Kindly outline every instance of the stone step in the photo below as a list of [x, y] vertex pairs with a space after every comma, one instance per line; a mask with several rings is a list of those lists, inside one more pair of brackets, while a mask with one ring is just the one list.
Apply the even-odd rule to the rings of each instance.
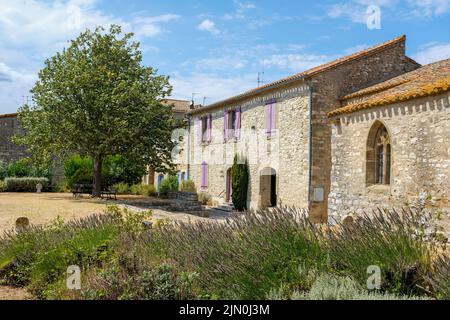
[[232, 212], [234, 208], [232, 204], [224, 203], [226, 204], [221, 204], [215, 207], [214, 209], [227, 212]]

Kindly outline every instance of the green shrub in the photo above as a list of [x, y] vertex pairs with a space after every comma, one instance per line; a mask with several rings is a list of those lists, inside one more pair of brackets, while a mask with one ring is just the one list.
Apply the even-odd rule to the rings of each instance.
[[0, 181], [5, 179], [7, 176], [7, 167], [4, 162], [0, 160]]
[[68, 266], [77, 265], [84, 269], [91, 267], [99, 267], [114, 259], [113, 244], [121, 232], [132, 235], [136, 235], [146, 230], [142, 222], [151, 219], [151, 212], [131, 212], [125, 209], [121, 210], [115, 206], [109, 206], [104, 215], [95, 215], [87, 218], [65, 223], [59, 219], [47, 226], [33, 227], [25, 233], [7, 233], [0, 238], [0, 275], [8, 284], [15, 285], [28, 286], [38, 297], [45, 298], [52, 295], [51, 288], [61, 281], [66, 279], [66, 271]]
[[334, 269], [341, 273], [352, 277], [361, 284], [365, 283], [367, 277], [367, 267], [372, 266], [380, 267], [382, 274], [382, 290], [399, 295], [408, 295], [421, 294], [428, 285], [425, 280], [425, 275], [431, 272], [432, 258], [436, 253], [436, 247], [432, 244], [426, 242], [420, 235], [421, 223], [426, 217], [420, 212], [406, 211], [400, 214], [393, 210], [389, 211], [385, 210], [362, 215], [352, 225], [339, 225], [341, 232], [332, 232], [327, 235], [327, 242], [330, 259]]
[[154, 195], [156, 194], [156, 190], [154, 186], [153, 185], [135, 184], [137, 185], [132, 185], [130, 188], [130, 193], [134, 195], [149, 196]]
[[50, 184], [48, 179], [46, 178], [31, 178], [27, 177], [25, 178], [6, 178], [4, 181], [5, 187], [5, 191], [12, 192], [36, 192], [36, 185], [40, 183], [43, 187], [43, 190], [48, 189], [48, 188]]
[[131, 194], [130, 186], [126, 183], [118, 183], [113, 186], [113, 187], [119, 195], [126, 195]]
[[198, 198], [199, 202], [203, 205], [212, 205], [212, 197], [209, 193], [205, 192], [202, 192], [198, 194]]
[[196, 192], [196, 189], [195, 184], [193, 180], [183, 180], [180, 188], [181, 192], [185, 192], [194, 193]]
[[300, 211], [281, 211], [249, 213], [245, 217], [240, 217], [223, 224], [215, 224], [207, 222], [198, 222], [194, 224], [179, 224], [161, 229], [159, 233], [154, 233], [147, 240], [146, 248], [156, 250], [145, 253], [145, 257], [162, 255], [162, 259], [169, 259], [178, 263], [178, 267], [182, 270], [195, 270], [199, 275], [198, 283], [202, 291], [224, 299], [263, 299], [271, 288], [278, 287], [283, 283], [288, 283], [293, 286], [307, 286], [306, 274], [298, 272], [300, 265], [306, 269], [317, 268], [322, 268], [326, 260], [326, 253], [322, 250], [309, 221], [306, 217], [299, 220]]
[[178, 177], [176, 176], [170, 176], [169, 178], [165, 179], [161, 182], [160, 189], [160, 193], [162, 194], [166, 194], [172, 191], [178, 191], [179, 186], [178, 183]]
[[92, 184], [93, 180], [93, 162], [91, 158], [87, 157], [82, 157], [78, 155], [75, 155], [65, 162], [64, 167], [64, 175], [67, 182], [69, 188], [73, 188], [74, 185], [79, 184]]
[[[144, 167], [122, 157], [122, 156], [117, 155], [115, 156], [109, 156], [104, 159], [102, 169], [102, 179], [103, 187], [111, 186], [118, 183], [135, 184], [139, 182], [146, 171]], [[91, 184], [93, 180], [93, 160], [89, 157], [83, 157], [76, 155], [70, 158], [65, 162], [64, 169], [64, 173], [68, 183], [69, 187], [71, 187], [75, 184]]]
[[54, 191], [60, 193], [67, 193], [71, 191], [66, 180], [64, 180], [60, 182], [55, 186]]
[[236, 154], [235, 156], [234, 161], [231, 171], [232, 179], [232, 201], [235, 209], [239, 211], [243, 211], [247, 209], [247, 200], [249, 177], [249, 172], [247, 160], [243, 163]]
[[308, 292], [303, 292], [296, 290], [290, 293], [289, 289], [283, 286], [278, 290], [273, 290], [267, 295], [267, 299], [272, 300], [354, 300], [426, 300], [430, 299], [426, 297], [400, 296], [377, 292], [370, 292], [364, 289], [355, 281], [349, 277], [331, 275], [329, 274], [320, 274], [317, 278], [311, 288]]
[[6, 186], [3, 180], [0, 180], [0, 192], [5, 192], [6, 190]]
[[29, 158], [24, 158], [12, 163], [7, 166], [2, 162], [0, 160], [0, 180], [5, 179], [3, 178], [9, 177], [13, 178], [14, 177], [18, 178], [25, 177], [44, 177], [51, 180], [52, 176], [52, 171], [50, 167], [45, 165], [41, 166], [34, 165]]

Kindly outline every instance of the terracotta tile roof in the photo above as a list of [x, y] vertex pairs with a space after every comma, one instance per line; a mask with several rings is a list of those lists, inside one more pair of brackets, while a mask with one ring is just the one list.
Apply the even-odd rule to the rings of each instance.
[[170, 99], [164, 99], [163, 102], [168, 105], [173, 105], [173, 111], [177, 113], [186, 113], [188, 110], [189, 112], [191, 102], [186, 100]]
[[200, 109], [192, 110], [187, 113], [191, 114], [208, 110], [224, 105], [238, 101], [238, 100], [252, 96], [266, 90], [276, 88], [280, 86], [297, 80], [309, 78], [317, 74], [331, 69], [354, 60], [369, 55], [376, 53], [398, 43], [406, 41], [406, 35], [401, 36], [368, 49], [344, 57], [296, 74], [279, 80], [254, 89], [248, 91], [230, 98], [211, 104]]
[[12, 113], [10, 114], [0, 114], [0, 118], [6, 118], [17, 117], [18, 115], [18, 113]]
[[340, 114], [349, 113], [361, 110], [409, 100], [422, 97], [439, 94], [450, 90], [450, 59], [445, 60], [430, 64], [405, 74], [345, 96], [342, 101], [344, 106], [328, 113], [329, 118]]

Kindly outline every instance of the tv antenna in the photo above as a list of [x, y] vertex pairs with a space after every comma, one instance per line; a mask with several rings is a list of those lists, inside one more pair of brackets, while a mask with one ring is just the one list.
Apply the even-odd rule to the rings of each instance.
[[266, 82], [264, 81], [265, 69], [265, 59], [263, 59], [262, 64], [263, 64], [262, 68], [262, 72], [258, 72], [258, 87], [259, 87]]
[[192, 100], [192, 105], [195, 106], [195, 96], [199, 94], [197, 93], [192, 93], [192, 98], [191, 102]]

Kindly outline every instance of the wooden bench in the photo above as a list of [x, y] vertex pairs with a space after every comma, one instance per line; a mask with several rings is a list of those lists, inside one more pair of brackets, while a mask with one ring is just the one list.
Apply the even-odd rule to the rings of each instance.
[[[78, 197], [78, 196], [83, 194], [92, 195], [93, 191], [93, 185], [91, 184], [77, 184], [76, 186], [75, 184], [71, 191], [72, 192], [74, 197]], [[111, 188], [103, 189], [102, 190], [100, 195], [103, 200], [105, 196], [108, 201], [112, 199], [117, 200], [117, 194], [116, 189], [109, 187]]]
[[111, 188], [111, 187], [107, 189], [101, 191], [101, 198], [103, 199], [105, 195], [107, 200], [112, 200], [114, 197], [114, 200], [117, 200], [117, 192], [115, 188]]

